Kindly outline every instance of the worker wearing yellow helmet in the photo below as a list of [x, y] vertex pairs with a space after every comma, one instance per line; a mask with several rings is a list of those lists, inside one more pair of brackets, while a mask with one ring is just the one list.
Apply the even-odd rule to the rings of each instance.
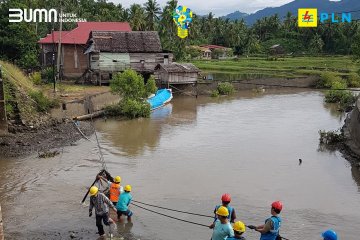
[[[115, 223], [109, 216], [109, 207], [110, 207], [115, 211], [117, 211], [115, 207], [112, 203], [103, 193], [99, 192], [99, 191], [98, 187], [94, 186], [92, 186], [89, 191], [90, 195], [89, 216], [90, 218], [92, 215], [92, 209], [95, 208], [96, 221], [96, 225], [98, 229], [98, 233], [101, 237], [105, 237], [105, 232], [103, 227], [102, 222], [107, 226], [110, 226], [110, 230], [115, 229], [116, 229], [116, 227]], [[110, 234], [112, 234], [111, 231]]]
[[[216, 210], [217, 219], [213, 228], [212, 240], [223, 240], [228, 239], [232, 237], [234, 237], [234, 231], [230, 223], [228, 218], [229, 214], [229, 212], [227, 208], [223, 206], [221, 206]], [[213, 224], [208, 227], [212, 229]]]
[[243, 240], [247, 240], [242, 236], [245, 231], [246, 231], [246, 227], [244, 223], [240, 221], [238, 221], [234, 223], [233, 226], [234, 233], [234, 237], [227, 238], [227, 240], [236, 240], [238, 239]]
[[118, 202], [119, 196], [123, 191], [123, 187], [120, 185], [121, 181], [121, 177], [119, 176], [114, 177], [112, 182], [107, 180], [107, 179], [100, 175], [98, 175], [98, 177], [99, 179], [104, 181], [108, 184], [109, 192], [109, 198], [112, 203], [116, 206], [117, 202]]
[[124, 189], [124, 193], [122, 193], [119, 197], [119, 201], [118, 201], [116, 206], [117, 212], [118, 220], [122, 222], [121, 217], [123, 215], [127, 216], [127, 220], [130, 224], [131, 220], [131, 218], [133, 214], [132, 211], [129, 210], [129, 205], [131, 202], [132, 198], [133, 198], [131, 194], [132, 188], [130, 185], [126, 185]]

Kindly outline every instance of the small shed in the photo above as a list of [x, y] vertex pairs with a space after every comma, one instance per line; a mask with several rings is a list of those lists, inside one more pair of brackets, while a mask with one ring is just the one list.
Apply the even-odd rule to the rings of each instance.
[[174, 62], [170, 64], [158, 64], [155, 69], [155, 79], [161, 84], [173, 85], [180, 84], [192, 84], [197, 82], [199, 73], [200, 71], [196, 66], [190, 63], [178, 63]]
[[284, 55], [285, 53], [285, 49], [279, 44], [278, 44], [271, 46], [269, 49], [270, 55]]

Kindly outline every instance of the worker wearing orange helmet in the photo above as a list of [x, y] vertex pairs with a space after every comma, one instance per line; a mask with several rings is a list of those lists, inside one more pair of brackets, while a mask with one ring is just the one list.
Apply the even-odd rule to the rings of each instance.
[[282, 210], [283, 206], [281, 201], [276, 201], [272, 203], [271, 208], [271, 214], [272, 216], [266, 220], [264, 225], [256, 226], [248, 225], [248, 228], [253, 229], [261, 233], [261, 235], [260, 240], [276, 240], [279, 235], [279, 231], [281, 226], [281, 219], [279, 215]]
[[215, 208], [214, 212], [215, 216], [214, 219], [214, 223], [209, 227], [212, 228], [215, 226], [215, 222], [217, 218], [217, 214], [216, 213], [219, 208], [220, 207], [222, 206], [228, 209], [229, 213], [228, 218], [230, 221], [230, 223], [234, 223], [236, 218], [236, 216], [235, 209], [229, 205], [231, 201], [231, 195], [227, 193], [226, 193], [221, 196], [222, 205], [217, 205]]

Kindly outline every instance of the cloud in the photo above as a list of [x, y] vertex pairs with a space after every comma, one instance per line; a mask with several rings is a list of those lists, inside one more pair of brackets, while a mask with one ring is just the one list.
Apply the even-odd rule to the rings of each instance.
[[[275, 7], [280, 6], [294, 0], [251, 0], [253, 1], [245, 0], [228, 0], [224, 1], [220, 0], [207, 0], [205, 5], [203, 0], [196, 0], [198, 1], [190, 0], [179, 0], [178, 3], [186, 6], [192, 9], [196, 13], [202, 15], [212, 12], [217, 16], [222, 16], [233, 12], [237, 10], [241, 12], [252, 13], [258, 10], [260, 10], [266, 7]], [[146, 2], [146, 0], [111, 0], [112, 2], [117, 3], [121, 3], [125, 7], [129, 7], [131, 4], [136, 3], [142, 4]], [[159, 0], [157, 1], [162, 8], [166, 4], [167, 0]]]

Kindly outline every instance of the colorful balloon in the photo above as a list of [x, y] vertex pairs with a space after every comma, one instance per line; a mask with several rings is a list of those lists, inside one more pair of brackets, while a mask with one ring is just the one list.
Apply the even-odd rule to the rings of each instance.
[[190, 24], [192, 21], [192, 16], [193, 14], [191, 10], [185, 6], [179, 6], [174, 10], [173, 15], [173, 19], [177, 26], [178, 30], [178, 36], [181, 38], [186, 38], [188, 35], [188, 31]]

